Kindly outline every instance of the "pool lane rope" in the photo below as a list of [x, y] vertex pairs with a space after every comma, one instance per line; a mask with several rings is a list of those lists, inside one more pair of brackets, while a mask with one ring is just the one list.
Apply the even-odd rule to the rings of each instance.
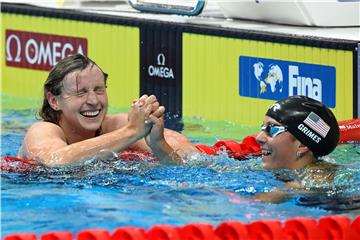
[[[251, 156], [261, 155], [261, 150], [259, 145], [256, 140], [256, 135], [252, 135], [244, 138], [241, 143], [239, 143], [233, 140], [221, 140], [210, 146], [199, 144], [195, 145], [200, 152], [210, 155], [215, 155], [224, 149], [229, 156], [239, 160], [247, 159], [250, 155]], [[340, 121], [338, 122], [340, 131], [340, 137], [339, 144], [350, 142], [360, 142], [360, 118], [355, 119]]]
[[[310, 239], [319, 239], [330, 240], [334, 239], [343, 240], [349, 240], [360, 239], [360, 215], [353, 219], [343, 216], [326, 216], [319, 219], [308, 218], [302, 217], [290, 218], [282, 222], [278, 220], [260, 220], [252, 222], [246, 224], [239, 221], [229, 221], [221, 223], [216, 227], [207, 223], [193, 223], [182, 226], [160, 225], [155, 225], [147, 230], [141, 228], [130, 226], [126, 226], [120, 227], [111, 233], [107, 230], [101, 229], [89, 229], [78, 232], [76, 236], [71, 231], [63, 231], [49, 232], [39, 235], [32, 233], [24, 233], [12, 234], [5, 237], [4, 240], [97, 240], [119, 240], [123, 239], [130, 240], [197, 240], [214, 240], [257, 239], [270, 240], [293, 239], [303, 240]], [[244, 138], [241, 143], [231, 140], [221, 140], [211, 146], [199, 144], [195, 146], [204, 154], [215, 155], [224, 150], [231, 157], [241, 160], [245, 159], [249, 156], [260, 155], [260, 146], [256, 143], [255, 135]], [[0, 159], [1, 167], [1, 171], [30, 171], [35, 170], [39, 166], [37, 162], [33, 160], [16, 158], [16, 157], [7, 156]], [[354, 142], [360, 142], [360, 119], [354, 119], [339, 122], [340, 132], [340, 139], [339, 143]], [[118, 158], [132, 160], [148, 158], [154, 159], [151, 154], [134, 149], [129, 149], [119, 154]]]
[[[256, 140], [256, 135], [251, 135], [244, 138], [241, 143], [233, 140], [221, 140], [210, 146], [202, 144], [196, 144], [195, 146], [202, 154], [211, 155], [217, 155], [225, 152], [230, 157], [239, 160], [244, 160], [256, 156], [261, 156], [261, 149]], [[29, 159], [24, 159], [10, 156], [0, 157], [0, 168], [1, 172], [5, 171], [10, 172], [18, 172], [35, 171], [39, 164], [37, 161]], [[360, 118], [355, 119], [339, 121], [340, 137], [339, 144], [351, 142], [360, 142]], [[130, 147], [116, 156], [118, 159], [127, 160], [140, 160], [155, 161], [156, 159], [151, 153]]]
[[337, 216], [336, 215], [322, 217], [318, 219], [303, 217], [290, 218], [284, 221], [274, 220], [259, 220], [248, 223], [244, 223], [239, 221], [229, 221], [223, 222], [216, 226], [206, 223], [192, 223], [181, 226], [175, 226], [162, 224], [155, 225], [145, 231], [145, 229], [131, 226], [123, 226], [116, 229], [112, 232], [102, 229], [88, 229], [79, 231], [76, 235], [69, 231], [59, 231], [49, 232], [38, 235], [31, 233], [24, 233], [12, 234], [5, 237], [4, 240], [97, 240], [224, 240], [258, 240], [288, 240], [292, 239], [303, 240], [353, 240], [360, 239], [360, 215], [353, 219], [343, 216]]

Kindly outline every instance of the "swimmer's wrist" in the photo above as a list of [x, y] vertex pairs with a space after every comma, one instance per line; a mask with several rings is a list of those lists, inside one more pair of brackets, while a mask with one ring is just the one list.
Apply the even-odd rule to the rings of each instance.
[[158, 141], [154, 143], [154, 142], [149, 143], [149, 147], [153, 150], [156, 151], [160, 151], [165, 152], [169, 154], [174, 150], [170, 147], [170, 145], [165, 141], [167, 140], [163, 139], [159, 141]]
[[163, 139], [155, 144], [151, 144], [149, 147], [151, 148], [154, 155], [158, 158], [161, 163], [166, 164], [180, 164], [182, 163], [180, 158], [176, 151]]
[[133, 124], [128, 123], [125, 127], [126, 131], [126, 135], [131, 139], [134, 141], [137, 141], [143, 137], [141, 134], [141, 130], [140, 132], [136, 127], [136, 126], [131, 125]]

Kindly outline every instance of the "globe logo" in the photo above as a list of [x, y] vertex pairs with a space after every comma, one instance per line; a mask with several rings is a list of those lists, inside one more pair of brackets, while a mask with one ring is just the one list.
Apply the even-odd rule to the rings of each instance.
[[264, 94], [270, 91], [272, 92], [270, 93], [282, 92], [283, 88], [283, 74], [281, 69], [278, 65], [274, 64], [270, 64], [269, 66], [265, 66], [262, 62], [258, 62], [253, 65], [254, 71], [254, 75], [256, 79], [259, 83], [260, 94]]

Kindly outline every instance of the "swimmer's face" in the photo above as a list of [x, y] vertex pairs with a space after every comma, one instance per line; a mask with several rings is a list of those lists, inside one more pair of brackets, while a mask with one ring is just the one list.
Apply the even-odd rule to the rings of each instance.
[[95, 65], [90, 65], [82, 71], [75, 71], [66, 75], [62, 83], [63, 86], [61, 95], [58, 98], [58, 106], [60, 109], [60, 125], [64, 128], [71, 129], [72, 132], [84, 137], [91, 137], [95, 131], [99, 129], [105, 117], [108, 106], [108, 99], [103, 72]]
[[[282, 125], [271, 117], [265, 116], [263, 123], [263, 129], [258, 135], [256, 139], [260, 145], [264, 155], [263, 160], [263, 167], [269, 169], [278, 169], [283, 168], [292, 169], [296, 160], [297, 160], [296, 154], [299, 146], [299, 142], [292, 134], [285, 130]], [[267, 126], [274, 126], [274, 129], [269, 129], [271, 128]]]

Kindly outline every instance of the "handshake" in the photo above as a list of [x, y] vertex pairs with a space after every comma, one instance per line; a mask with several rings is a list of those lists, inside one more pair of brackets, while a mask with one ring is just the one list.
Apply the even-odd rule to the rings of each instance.
[[132, 107], [133, 109], [136, 105], [137, 106], [142, 109], [145, 113], [145, 119], [144, 123], [147, 124], [156, 123], [156, 119], [162, 118], [165, 111], [165, 107], [161, 106], [156, 97], [157, 96], [152, 95], [148, 96], [149, 95], [144, 95], [139, 98], [140, 99], [135, 99], [133, 102]]
[[[165, 111], [165, 107], [161, 106], [156, 97], [156, 96], [152, 95], [148, 96], [149, 95], [142, 95], [139, 99], [135, 99], [131, 105], [131, 109], [128, 115], [128, 120], [130, 124], [134, 126], [138, 133], [144, 137], [153, 131], [153, 133], [158, 132], [159, 134], [163, 133], [164, 127], [164, 122], [163, 115]], [[154, 130], [152, 129], [154, 126]]]
[[135, 134], [139, 139], [144, 138], [146, 145], [150, 148], [154, 155], [160, 159], [168, 159], [171, 154], [174, 158], [174, 152], [173, 148], [169, 145], [164, 136], [164, 117], [165, 107], [160, 105], [155, 95], [142, 95], [139, 99], [135, 99], [132, 104], [130, 112], [128, 114], [128, 126], [135, 131]]

